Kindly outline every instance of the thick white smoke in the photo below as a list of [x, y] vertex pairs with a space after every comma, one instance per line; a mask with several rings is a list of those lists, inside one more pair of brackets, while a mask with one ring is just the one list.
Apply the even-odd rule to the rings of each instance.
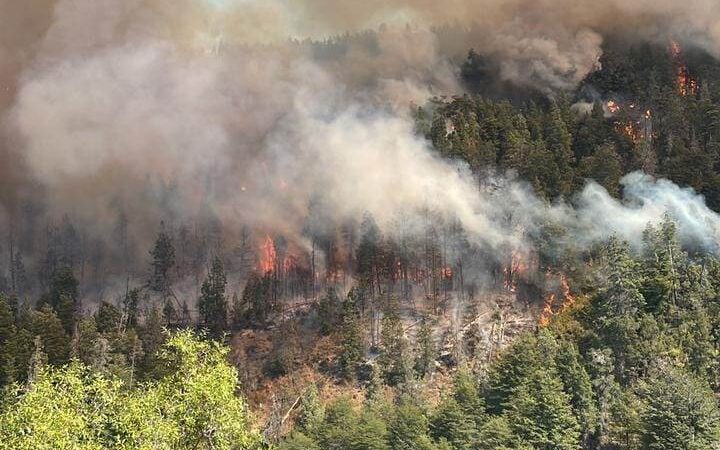
[[[404, 106], [432, 95], [460, 92], [456, 65], [444, 55], [444, 47], [455, 47], [461, 55], [471, 46], [500, 60], [503, 79], [549, 91], [570, 88], [592, 70], [600, 53], [600, 33], [621, 25], [622, 31], [660, 39], [670, 32], [709, 48], [720, 36], [718, 7], [711, 1], [691, 0], [679, 9], [676, 2], [564, 1], [451, 1], [441, 5], [431, 1], [337, 1], [61, 0], [47, 2], [36, 17], [47, 29], [19, 41], [32, 48], [30, 60], [20, 62], [12, 108], [6, 118], [31, 173], [47, 187], [49, 205], [58, 213], [69, 211], [87, 223], [98, 223], [97, 234], [104, 235], [120, 204], [128, 211], [136, 235], [143, 236], [168, 215], [182, 219], [210, 209], [231, 229], [242, 223], [300, 238], [311, 200], [321, 202], [327, 216], [338, 223], [370, 212], [382, 225], [390, 224], [400, 212], [411, 218], [430, 210], [449, 219], [458, 218], [476, 242], [494, 247], [524, 245], [522, 230], [531, 229], [550, 216], [590, 240], [618, 233], [634, 241], [648, 222], [659, 220], [667, 210], [676, 216], [683, 234], [714, 245], [718, 219], [695, 195], [664, 182], [655, 182], [635, 175], [625, 179], [629, 204], [617, 202], [592, 183], [581, 195], [577, 211], [565, 206], [548, 207], [515, 182], [495, 192], [482, 191], [465, 167], [439, 159], [415, 133]], [[320, 47], [286, 42], [287, 36], [320, 38], [336, 33], [358, 31], [388, 23], [377, 35], [351, 38], [341, 45]], [[444, 45], [431, 26], [454, 21], [475, 27]], [[514, 216], [521, 226], [508, 228], [507, 215]]]
[[601, 187], [591, 182], [579, 195], [578, 208], [574, 215], [578, 218], [578, 228], [577, 240], [582, 242], [582, 235], [589, 242], [605, 239], [612, 233], [638, 246], [648, 224], [658, 224], [667, 216], [677, 222], [679, 237], [683, 243], [713, 251], [718, 251], [720, 243], [720, 216], [708, 208], [703, 197], [690, 188], [682, 188], [667, 180], [656, 180], [649, 176], [640, 172], [634, 172], [621, 179], [625, 199], [621, 202], [613, 198]]

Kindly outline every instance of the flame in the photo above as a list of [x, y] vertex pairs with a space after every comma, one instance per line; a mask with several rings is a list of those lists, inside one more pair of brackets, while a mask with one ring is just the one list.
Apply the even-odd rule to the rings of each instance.
[[335, 268], [336, 269], [331, 269], [327, 271], [326, 276], [326, 282], [330, 284], [341, 284], [345, 279], [345, 271], [341, 269]]
[[576, 297], [572, 293], [567, 278], [564, 274], [560, 274], [560, 282], [563, 295], [563, 303], [562, 310], [564, 311], [570, 308], [574, 305], [576, 301]]
[[522, 254], [518, 251], [514, 251], [511, 256], [509, 265], [503, 269], [504, 277], [504, 286], [510, 293], [517, 293], [517, 286], [520, 279], [525, 277], [528, 271], [529, 267], [526, 261], [526, 256]]
[[264, 241], [260, 248], [260, 257], [259, 268], [262, 274], [267, 274], [271, 273], [275, 271], [277, 266], [277, 253], [276, 249], [275, 244], [272, 238], [268, 235]]
[[682, 48], [678, 41], [672, 40], [670, 46], [671, 44], [671, 53], [674, 59], [677, 59], [681, 56], [682, 52]]
[[453, 278], [454, 273], [452, 267], [446, 267], [444, 268], [443, 268], [441, 273], [443, 278], [447, 280], [452, 280]]
[[635, 122], [629, 122], [625, 123], [621, 122], [616, 122], [616, 127], [620, 133], [625, 135], [634, 143], [638, 142], [643, 138], [640, 132], [637, 128]]
[[653, 138], [652, 125], [652, 113], [650, 110], [646, 110], [644, 114], [636, 121], [623, 122], [619, 121], [615, 122], [615, 127], [618, 132], [626, 136], [635, 144], [643, 140]]
[[692, 78], [686, 65], [682, 59], [682, 47], [678, 42], [673, 40], [670, 45], [672, 58], [676, 67], [676, 92], [683, 97], [697, 94], [699, 90], [699, 85], [698, 81]]
[[283, 263], [283, 270], [285, 274], [291, 273], [298, 265], [297, 260], [293, 255], [289, 255], [284, 258]]
[[560, 312], [570, 309], [576, 303], [576, 297], [572, 294], [567, 277], [562, 272], [559, 276], [560, 292], [562, 295], [562, 305], [558, 312], [556, 307], [557, 299], [557, 295], [554, 291], [547, 296], [538, 322], [539, 326], [544, 327], [548, 326], [553, 316]]
[[553, 292], [553, 294], [549, 294], [545, 301], [545, 303], [539, 320], [539, 324], [541, 327], [545, 327], [549, 325], [550, 321], [554, 314], [553, 309], [554, 304], [556, 300], [556, 296]]
[[621, 110], [621, 106], [616, 102], [612, 100], [609, 100], [606, 104], [607, 111], [611, 113], [611, 114], [615, 114], [619, 112]]

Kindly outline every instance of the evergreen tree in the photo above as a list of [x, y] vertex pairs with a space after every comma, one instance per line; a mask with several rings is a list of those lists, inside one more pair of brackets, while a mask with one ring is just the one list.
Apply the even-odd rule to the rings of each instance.
[[419, 377], [424, 377], [432, 372], [436, 354], [436, 346], [433, 329], [429, 319], [423, 318], [420, 324], [420, 327], [417, 334], [417, 350], [414, 368]]
[[325, 418], [325, 408], [319, 396], [317, 385], [313, 383], [309, 386], [304, 394], [301, 398], [301, 414], [298, 420], [298, 425], [300, 429], [308, 435], [315, 435], [320, 432], [323, 423]]
[[720, 445], [720, 412], [717, 401], [707, 384], [677, 369], [664, 367], [655, 379], [651, 380], [643, 393], [647, 406], [642, 415], [642, 447], [652, 450], [687, 449], [714, 449]]
[[595, 150], [593, 154], [582, 159], [579, 168], [581, 175], [596, 182], [605, 188], [612, 196], [619, 196], [619, 183], [623, 174], [622, 169], [622, 162], [613, 144], [604, 144]]
[[140, 289], [131, 289], [126, 294], [122, 302], [124, 322], [123, 326], [134, 328], [138, 326], [139, 313], [140, 293]]
[[34, 311], [31, 316], [30, 331], [33, 336], [39, 337], [46, 355], [49, 363], [53, 365], [62, 365], [68, 361], [70, 349], [70, 340], [63, 327], [63, 323], [53, 309], [48, 306], [45, 306], [38, 311]]
[[507, 404], [507, 419], [513, 433], [532, 448], [546, 450], [577, 449], [580, 444], [580, 427], [573, 413], [570, 398], [563, 390], [563, 384], [559, 377], [551, 370], [534, 370], [526, 381], [515, 388]]
[[474, 444], [478, 442], [478, 431], [475, 423], [472, 418], [468, 417], [456, 400], [452, 397], [448, 397], [442, 401], [433, 414], [430, 421], [430, 434], [435, 441], [447, 441], [453, 449], [460, 450], [472, 449]]
[[247, 315], [249, 320], [258, 323], [265, 323], [278, 306], [276, 302], [272, 276], [267, 274], [263, 276], [253, 274], [248, 280], [243, 292], [242, 299], [242, 305], [248, 305]]
[[120, 311], [113, 305], [107, 302], [102, 302], [96, 315], [95, 321], [99, 332], [104, 333], [118, 331], [121, 325], [122, 315]]
[[211, 268], [207, 278], [203, 283], [201, 289], [201, 295], [199, 301], [199, 309], [202, 322], [204, 326], [208, 328], [210, 335], [216, 338], [220, 337], [227, 327], [227, 312], [228, 308], [226, 295], [225, 295], [227, 280], [221, 259], [215, 256]]
[[381, 336], [382, 336], [381, 349], [379, 360], [380, 366], [382, 367], [384, 378], [389, 385], [394, 386], [403, 382], [407, 379], [408, 373], [408, 367], [407, 360], [408, 356], [407, 342], [405, 337], [402, 323], [399, 316], [393, 307], [383, 318]]
[[429, 423], [422, 410], [418, 407], [410, 402], [403, 402], [394, 409], [394, 413], [389, 422], [389, 432], [388, 439], [390, 447], [394, 450], [432, 450], [433, 446], [429, 436]]
[[65, 331], [69, 334], [73, 332], [73, 329], [78, 317], [80, 307], [78, 293], [78, 282], [74, 275], [73, 270], [69, 267], [62, 267], [53, 274], [51, 281], [50, 289], [46, 297], [39, 304], [40, 308], [43, 304], [48, 304], [54, 310], [61, 321]]
[[358, 311], [353, 298], [350, 294], [343, 305], [344, 310], [343, 315], [343, 321], [341, 327], [341, 351], [339, 361], [341, 374], [344, 378], [349, 380], [355, 378], [359, 365], [363, 360], [365, 353], [362, 328]]
[[330, 334], [336, 327], [340, 314], [340, 301], [335, 289], [329, 287], [327, 290], [325, 295], [319, 300], [318, 311], [320, 326], [320, 332], [325, 335]]
[[573, 171], [572, 136], [568, 130], [568, 126], [564, 119], [560, 108], [557, 102], [553, 102], [550, 108], [545, 129], [545, 139], [548, 149], [552, 155], [554, 166], [557, 167], [559, 177], [552, 184], [548, 186], [550, 196], [564, 195], [570, 192], [573, 182], [574, 175]]
[[152, 270], [149, 284], [152, 290], [160, 294], [165, 298], [170, 294], [171, 285], [172, 281], [171, 276], [171, 269], [176, 265], [176, 258], [175, 249], [171, 238], [164, 230], [164, 224], [162, 224], [163, 229], [159, 234], [154, 246], [150, 254], [152, 258]]
[[576, 347], [571, 342], [562, 342], [556, 358], [557, 370], [563, 383], [565, 392], [569, 394], [573, 412], [581, 428], [583, 444], [587, 446], [598, 427], [598, 414], [591, 380], [589, 375], [582, 364], [581, 357]]
[[0, 390], [5, 386], [14, 381], [16, 377], [15, 345], [17, 336], [13, 312], [6, 297], [0, 293]]

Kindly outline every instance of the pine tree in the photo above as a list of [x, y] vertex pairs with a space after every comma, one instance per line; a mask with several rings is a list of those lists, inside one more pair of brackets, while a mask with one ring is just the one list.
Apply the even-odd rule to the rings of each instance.
[[102, 302], [96, 315], [97, 330], [102, 333], [117, 331], [120, 329], [122, 319], [122, 315], [118, 308], [107, 302]]
[[6, 297], [0, 293], [0, 390], [5, 386], [14, 381], [16, 377], [15, 345], [17, 336], [13, 312]]
[[540, 369], [532, 372], [526, 381], [515, 388], [507, 404], [507, 416], [508, 422], [514, 434], [533, 448], [541, 450], [576, 450], [580, 444], [580, 427], [573, 413], [569, 397], [563, 390], [562, 382], [553, 370]]
[[643, 447], [652, 450], [689, 449], [714, 449], [720, 445], [720, 413], [717, 402], [707, 384], [677, 369], [665, 367], [658, 376], [649, 383], [643, 394], [647, 406], [642, 415], [642, 438]]
[[432, 372], [437, 352], [433, 329], [431, 323], [427, 318], [423, 318], [420, 325], [417, 335], [417, 350], [414, 368], [419, 377], [424, 377]]
[[301, 397], [301, 413], [297, 424], [301, 431], [310, 436], [314, 436], [321, 432], [321, 428], [325, 418], [325, 408], [320, 398], [316, 383], [312, 383]]
[[381, 343], [379, 362], [382, 368], [384, 377], [387, 383], [392, 386], [402, 383], [406, 380], [408, 373], [407, 361], [408, 353], [407, 342], [405, 337], [402, 323], [398, 314], [392, 307], [382, 320]]
[[556, 357], [557, 369], [564, 386], [564, 391], [569, 394], [574, 415], [581, 427], [583, 443], [586, 447], [598, 427], [598, 413], [590, 377], [582, 364], [581, 357], [576, 347], [571, 342], [562, 342]]
[[479, 431], [478, 444], [478, 450], [518, 450], [524, 448], [518, 441], [507, 421], [506, 417], [502, 416], [492, 416], [482, 426]]
[[163, 229], [159, 234], [153, 249], [150, 253], [152, 257], [152, 270], [149, 284], [152, 290], [160, 294], [165, 298], [170, 294], [171, 285], [172, 281], [171, 276], [171, 269], [176, 265], [175, 250], [171, 238], [164, 230], [164, 223]]
[[278, 305], [276, 301], [272, 276], [268, 275], [260, 276], [254, 273], [248, 280], [242, 295], [242, 305], [248, 305], [247, 314], [249, 320], [258, 323], [263, 323], [267, 321], [272, 313], [276, 311]]
[[126, 294], [122, 301], [124, 323], [122, 324], [126, 327], [134, 328], [138, 326], [139, 313], [140, 293], [140, 289], [131, 289]]
[[51, 281], [50, 289], [46, 297], [41, 300], [39, 307], [46, 303], [56, 312], [62, 323], [65, 330], [68, 334], [72, 333], [73, 329], [78, 317], [80, 307], [78, 293], [78, 282], [74, 275], [73, 270], [69, 267], [62, 267], [53, 274]]
[[471, 374], [466, 368], [462, 368], [456, 373], [454, 381], [454, 391], [453, 396], [455, 400], [464, 413], [466, 417], [474, 421], [476, 428], [479, 429], [486, 420], [485, 407], [484, 400], [481, 396], [476, 382], [473, 378]]
[[430, 450], [434, 448], [429, 436], [429, 424], [422, 409], [410, 402], [403, 402], [394, 409], [393, 414], [389, 421], [389, 434], [388, 439], [390, 447], [394, 450]]
[[549, 194], [553, 197], [569, 193], [574, 183], [573, 160], [573, 156], [571, 148], [572, 142], [572, 136], [564, 119], [560, 108], [557, 102], [553, 102], [549, 110], [545, 132], [545, 140], [548, 149], [552, 155], [553, 162], [558, 171], [558, 176], [549, 187]]
[[228, 308], [226, 295], [225, 295], [227, 280], [221, 259], [217, 257], [214, 258], [212, 266], [207, 278], [203, 283], [201, 289], [201, 296], [199, 300], [199, 309], [202, 322], [204, 326], [208, 328], [210, 335], [216, 338], [220, 337], [227, 327], [227, 312]]
[[325, 295], [319, 300], [318, 311], [320, 332], [325, 335], [330, 334], [336, 327], [340, 314], [340, 303], [339, 298], [334, 288], [328, 287]]
[[435, 441], [446, 440], [454, 450], [470, 450], [478, 441], [478, 430], [474, 421], [464, 411], [453, 397], [448, 397], [443, 400], [433, 413], [430, 422], [430, 434]]
[[352, 296], [348, 296], [343, 305], [343, 320], [341, 326], [341, 352], [339, 360], [340, 370], [341, 375], [346, 379], [350, 380], [356, 377], [358, 368], [365, 355], [363, 335], [359, 314], [357, 307]]
[[602, 186], [613, 196], [619, 196], [619, 183], [623, 174], [622, 169], [622, 162], [613, 144], [604, 144], [596, 149], [593, 154], [582, 159], [580, 163], [580, 173], [583, 177], [594, 181]]
[[70, 340], [64, 329], [62, 322], [53, 309], [48, 306], [45, 306], [38, 311], [32, 313], [30, 329], [32, 335], [40, 338], [44, 351], [50, 364], [55, 366], [65, 364], [68, 360], [70, 349]]

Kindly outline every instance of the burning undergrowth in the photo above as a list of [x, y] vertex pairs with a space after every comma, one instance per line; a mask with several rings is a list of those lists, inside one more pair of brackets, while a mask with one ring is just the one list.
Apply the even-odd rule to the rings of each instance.
[[[695, 193], [636, 173], [625, 178], [625, 200], [619, 201], [594, 182], [576, 196], [553, 204], [541, 199], [511, 173], [479, 177], [468, 164], [442, 157], [418, 131], [407, 105], [424, 105], [429, 96], [460, 93], [473, 76], [490, 78], [554, 98], [601, 68], [602, 35], [617, 27], [617, 12], [629, 18], [623, 34], [649, 42], [665, 42], [670, 36], [708, 49], [705, 24], [685, 25], [666, 1], [651, 5], [667, 28], [666, 34], [646, 25], [647, 7], [640, 12], [617, 2], [608, 2], [594, 23], [578, 12], [589, 3], [541, 5], [546, 21], [537, 22], [537, 4], [519, 0], [503, 6], [490, 1], [472, 24], [464, 20], [476, 7], [460, 0], [447, 9], [393, 1], [372, 11], [351, 2], [286, 4], [184, 2], [182, 9], [162, 0], [82, 2], [48, 0], [29, 21], [38, 25], [21, 42], [24, 53], [11, 52], [18, 64], [8, 85], [3, 131], [8, 167], [22, 167], [27, 176], [3, 196], [2, 225], [11, 237], [13, 266], [18, 252], [35, 272], [47, 272], [64, 263], [83, 270], [84, 286], [110, 278], [117, 287], [145, 283], [146, 254], [164, 220], [178, 250], [177, 281], [201, 277], [211, 256], [222, 255], [237, 289], [253, 276], [287, 295], [314, 298], [328, 286], [349, 286], [361, 279], [377, 293], [442, 299], [495, 288], [522, 296], [530, 285], [545, 290], [547, 264], [538, 261], [536, 237], [548, 222], [566, 231], [552, 246], [585, 248], [615, 233], [637, 243], [647, 222], [658, 222], [667, 212], [678, 220], [682, 236], [715, 250], [718, 218]], [[654, 112], [642, 104], [615, 100], [605, 104], [607, 114], [617, 119], [617, 130], [633, 142], [653, 139]], [[699, 89], [678, 46], [673, 45], [669, 57], [676, 68], [678, 94], [686, 96]], [[316, 12], [317, 23], [290, 20], [298, 10]], [[392, 21], [381, 27], [382, 19], [400, 17], [413, 24], [407, 27]], [[708, 18], [716, 17], [715, 8], [699, 3]], [[298, 39], [278, 38], [282, 30], [292, 30]], [[87, 296], [109, 295], [102, 289], [88, 289]], [[347, 31], [357, 33], [330, 40], [329, 35]], [[461, 135], [444, 124], [449, 139]], [[476, 48], [475, 58], [464, 59], [469, 48]], [[373, 222], [377, 228], [375, 239], [366, 225]], [[67, 257], [64, 246], [81, 249]], [[462, 19], [456, 27], [440, 25]], [[83, 269], [92, 260], [93, 272]]]

